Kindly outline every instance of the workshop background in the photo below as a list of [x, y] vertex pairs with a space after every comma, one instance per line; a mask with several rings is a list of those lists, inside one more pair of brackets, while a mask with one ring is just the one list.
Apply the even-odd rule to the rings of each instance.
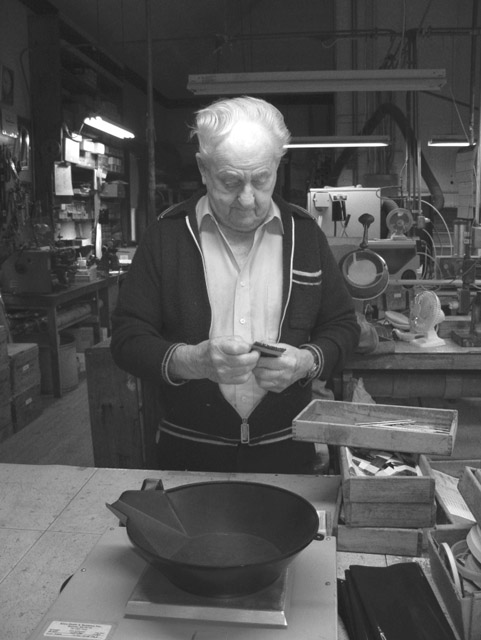
[[[145, 228], [162, 210], [195, 192], [201, 185], [195, 160], [196, 147], [188, 135], [195, 111], [220, 95], [256, 93], [282, 110], [295, 141], [330, 144], [289, 149], [281, 163], [276, 190], [289, 200], [308, 208], [324, 229], [339, 260], [360, 245], [364, 231], [389, 268], [389, 285], [356, 299], [356, 307], [369, 321], [383, 321], [387, 312], [410, 313], [416, 282], [427, 283], [438, 295], [444, 316], [443, 336], [459, 330], [465, 345], [479, 345], [481, 328], [479, 203], [480, 193], [479, 150], [481, 57], [479, 1], [473, 0], [378, 1], [330, 0], [91, 0], [0, 0], [0, 67], [2, 82], [0, 101], [0, 291], [11, 312], [0, 305], [7, 330], [0, 340], [38, 345], [8, 356], [20, 367], [38, 357], [38, 369], [20, 390], [39, 389], [40, 401], [17, 394], [15, 418], [11, 420], [12, 397], [0, 396], [0, 432], [6, 459], [29, 455], [44, 461], [74, 459], [81, 447], [72, 443], [88, 422], [85, 378], [87, 350], [108, 335], [110, 313], [119, 281], [126, 271]], [[51, 435], [57, 445], [40, 454], [45, 436], [45, 397], [61, 402], [78, 410], [69, 412], [73, 437], [68, 452], [57, 450], [64, 438]], [[73, 301], [69, 292], [50, 309], [33, 316], [21, 305], [17, 294], [73, 291], [71, 285], [99, 283], [98, 276], [106, 276], [103, 289]], [[135, 137], [117, 138], [94, 129], [85, 119], [96, 114], [121, 125]], [[477, 421], [477, 378], [463, 377], [464, 393], [467, 422]], [[343, 146], [360, 134], [364, 139], [388, 141], [388, 146], [368, 148]], [[431, 378], [426, 384], [450, 401], [449, 379]], [[31, 445], [13, 446], [28, 424]], [[430, 146], [440, 136], [465, 146]], [[374, 219], [366, 229], [357, 219], [366, 212]], [[415, 399], [419, 380], [412, 376], [411, 396]], [[472, 450], [471, 439], [459, 457]], [[99, 403], [101, 391], [89, 401]], [[379, 331], [381, 342], [389, 335]]]

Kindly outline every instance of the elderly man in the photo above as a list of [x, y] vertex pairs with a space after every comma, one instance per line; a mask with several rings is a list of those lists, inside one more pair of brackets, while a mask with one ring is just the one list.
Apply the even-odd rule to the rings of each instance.
[[[357, 344], [359, 332], [353, 305], [325, 237], [314, 219], [305, 211], [273, 195], [278, 167], [290, 137], [280, 111], [265, 101], [249, 97], [220, 100], [198, 112], [192, 134], [198, 141], [197, 164], [207, 192], [164, 211], [144, 235], [123, 285], [113, 318], [112, 353], [117, 365], [138, 377], [157, 382], [162, 413], [159, 417], [158, 468], [225, 472], [308, 473], [314, 471], [315, 445], [292, 440], [292, 420], [311, 399], [313, 379], [328, 380]], [[258, 340], [284, 350], [272, 358], [252, 346]]]

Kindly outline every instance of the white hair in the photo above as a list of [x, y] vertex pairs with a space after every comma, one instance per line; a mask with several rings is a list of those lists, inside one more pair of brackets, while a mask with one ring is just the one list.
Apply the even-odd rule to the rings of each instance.
[[264, 127], [272, 137], [277, 153], [277, 158], [280, 159], [286, 151], [285, 146], [289, 142], [291, 135], [284, 121], [284, 117], [278, 109], [264, 100], [248, 96], [219, 100], [200, 110], [196, 114], [196, 120], [191, 132], [191, 138], [197, 136], [201, 156], [207, 157], [230, 132], [236, 123], [244, 120], [253, 121]]

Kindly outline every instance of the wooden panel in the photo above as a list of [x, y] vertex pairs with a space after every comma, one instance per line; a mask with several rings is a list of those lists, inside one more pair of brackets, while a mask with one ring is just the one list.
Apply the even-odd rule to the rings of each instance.
[[145, 468], [145, 444], [143, 440], [143, 429], [139, 407], [139, 390], [136, 378], [119, 369], [114, 363], [110, 353], [110, 340], [106, 340], [85, 351], [88, 395], [92, 437], [95, 466], [102, 467], [131, 468]]
[[468, 467], [465, 468], [458, 485], [458, 488], [466, 503], [472, 513], [478, 524], [481, 524], [481, 470]]
[[406, 556], [421, 556], [423, 548], [423, 529], [398, 528], [352, 527], [339, 524], [337, 532], [337, 545], [338, 551], [346, 551], [362, 553], [377, 553]]
[[[7, 361], [7, 339], [8, 335], [7, 332], [6, 327], [0, 324], [0, 367], [3, 367]], [[2, 318], [0, 314], [0, 322], [1, 324]]]
[[346, 525], [358, 527], [377, 527], [410, 528], [429, 527], [435, 525], [436, 507], [434, 500], [431, 505], [423, 503], [380, 503], [358, 502], [344, 503], [344, 518]]
[[9, 403], [12, 395], [11, 390], [10, 370], [7, 363], [6, 366], [0, 365], [0, 405], [4, 404], [8, 402]]

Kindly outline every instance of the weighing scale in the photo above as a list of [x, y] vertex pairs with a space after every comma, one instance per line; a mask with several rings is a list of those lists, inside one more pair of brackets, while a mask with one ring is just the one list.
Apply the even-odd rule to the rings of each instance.
[[331, 536], [312, 541], [293, 561], [288, 568], [274, 584], [259, 592], [238, 598], [210, 598], [189, 594], [173, 585], [157, 570], [140, 557], [128, 539], [125, 526], [107, 529], [87, 558], [85, 562], [67, 583], [29, 640], [43, 640], [47, 638], [86, 640], [262, 640], [337, 640], [337, 605], [336, 540]]

